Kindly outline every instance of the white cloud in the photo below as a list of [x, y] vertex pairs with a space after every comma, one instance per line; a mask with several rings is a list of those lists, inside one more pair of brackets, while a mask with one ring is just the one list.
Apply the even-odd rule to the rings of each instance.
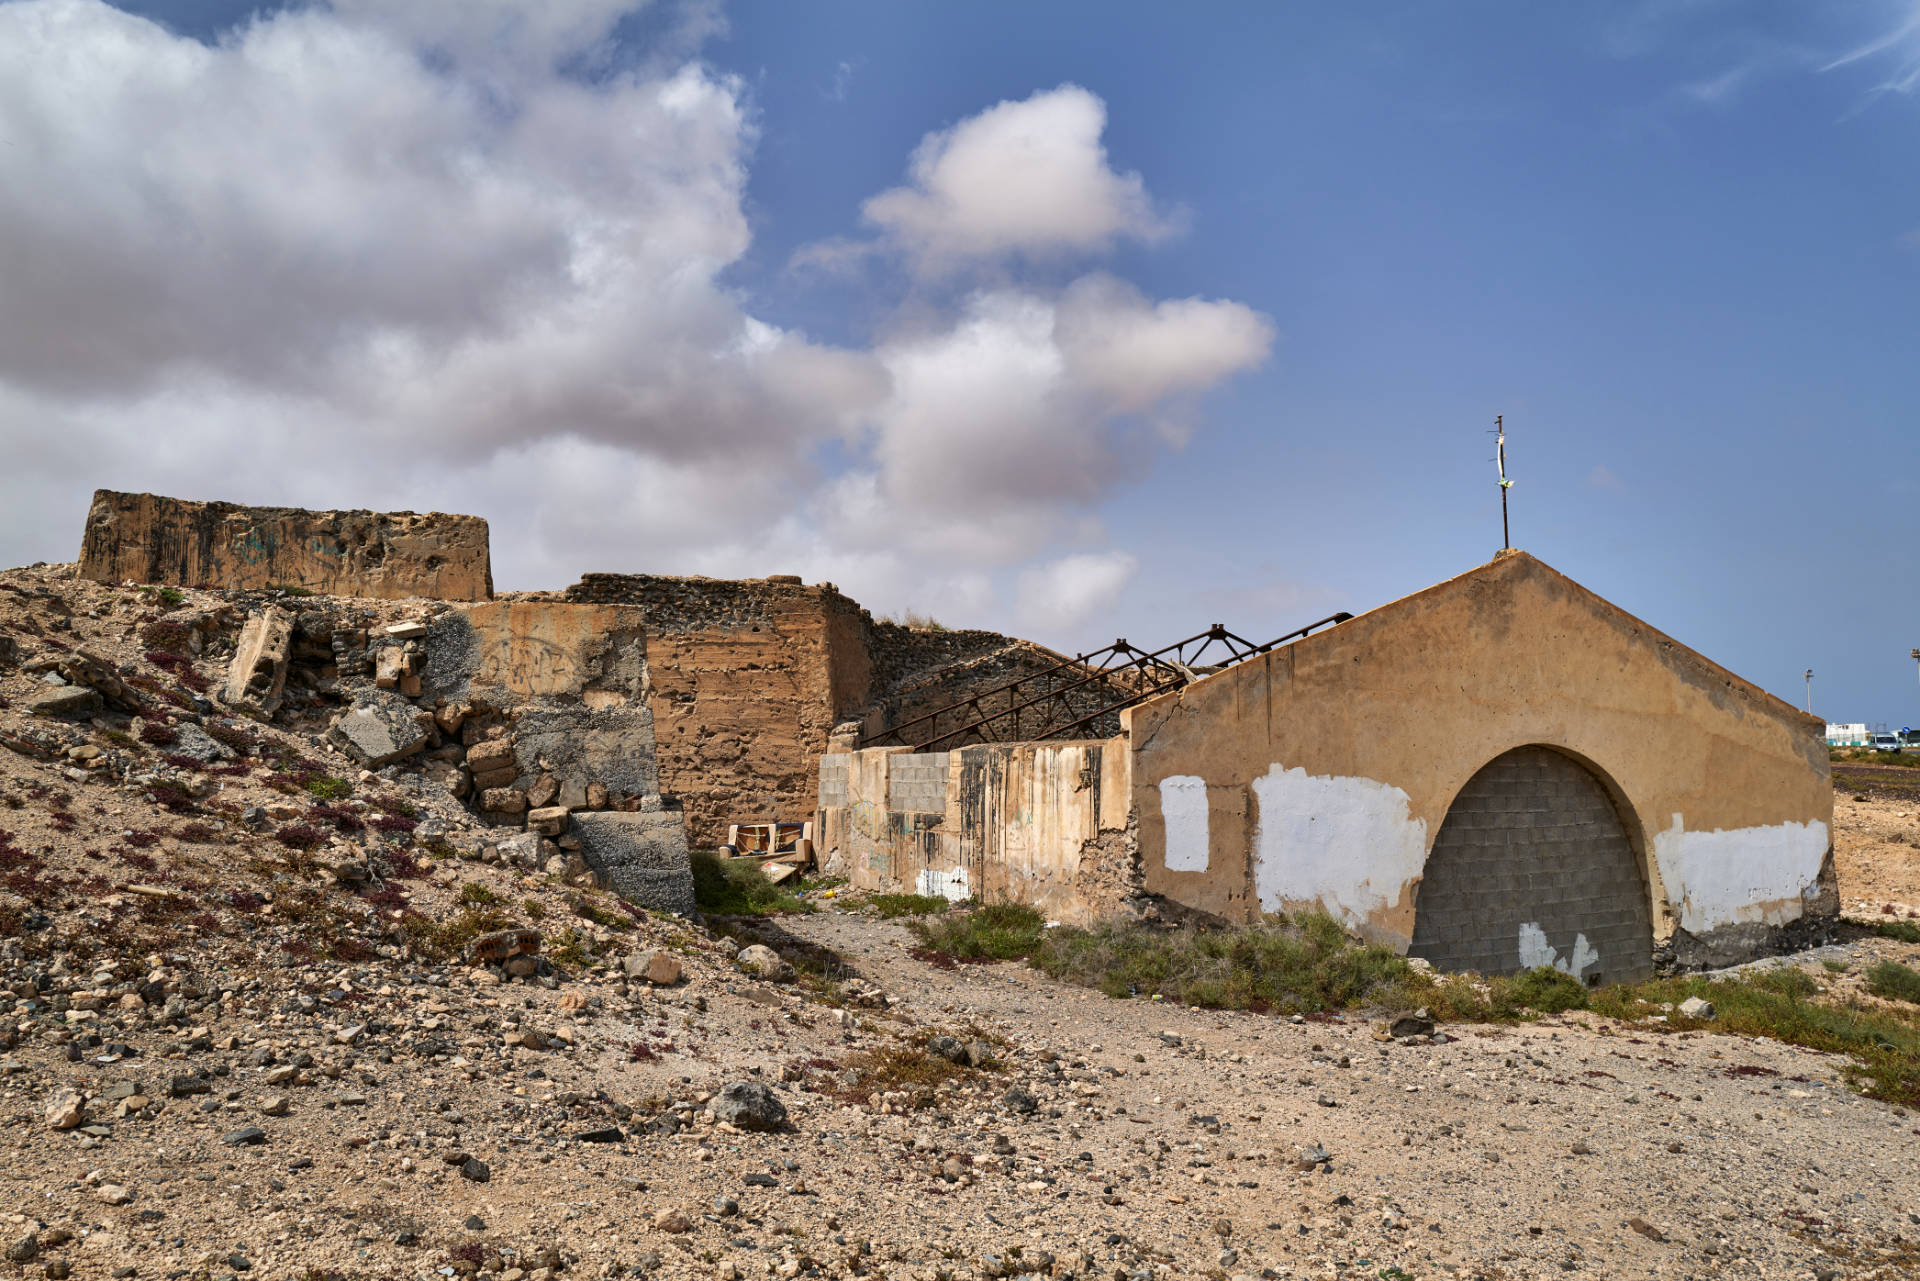
[[1138, 570], [1138, 560], [1122, 550], [1100, 553], [1071, 554], [1021, 573], [1018, 589], [1018, 617], [1029, 626], [1050, 629], [1070, 629], [1116, 600]]
[[[589, 568], [831, 578], [877, 608], [914, 608], [954, 622], [1005, 623], [1011, 610], [1051, 627], [1099, 606], [1132, 574], [1133, 557], [1105, 543], [1092, 509], [1182, 435], [1194, 397], [1263, 361], [1273, 336], [1269, 321], [1236, 301], [1147, 298], [1112, 276], [1088, 274], [1061, 289], [1021, 282], [1015, 259], [1164, 233], [1139, 178], [1107, 167], [1100, 99], [1073, 86], [990, 108], [921, 145], [909, 202], [881, 197], [887, 234], [912, 253], [994, 265], [994, 284], [889, 326], [869, 349], [833, 347], [766, 323], [723, 275], [751, 246], [743, 199], [755, 136], [753, 105], [742, 82], [687, 56], [718, 13], [695, 4], [662, 47], [623, 50], [616, 33], [633, 0], [431, 0], [401, 7], [360, 0], [281, 11], [202, 44], [92, 0], [0, 2], [0, 435], [10, 452], [0, 489], [0, 559], [69, 558], [95, 485], [246, 502], [472, 511], [489, 518], [502, 587], [561, 586]], [[978, 200], [972, 181], [1000, 181], [1003, 209]], [[1049, 599], [1078, 604], [1040, 610], [1028, 579]]]
[[1139, 173], [1118, 173], [1110, 167], [1102, 138], [1106, 122], [1106, 104], [1090, 91], [1069, 83], [1018, 102], [1004, 101], [947, 130], [926, 135], [913, 155], [907, 185], [883, 192], [866, 201], [863, 217], [926, 272], [942, 272], [967, 263], [1014, 253], [1041, 256], [1102, 251], [1123, 237], [1152, 242], [1174, 231], [1178, 220], [1156, 212]]

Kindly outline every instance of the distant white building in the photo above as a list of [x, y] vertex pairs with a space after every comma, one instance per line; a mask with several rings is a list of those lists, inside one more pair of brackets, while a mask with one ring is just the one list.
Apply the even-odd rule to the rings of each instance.
[[1868, 742], [1869, 735], [1866, 723], [1855, 723], [1839, 724], [1827, 723], [1826, 728], [1826, 742], [1829, 747], [1848, 747], [1865, 746]]

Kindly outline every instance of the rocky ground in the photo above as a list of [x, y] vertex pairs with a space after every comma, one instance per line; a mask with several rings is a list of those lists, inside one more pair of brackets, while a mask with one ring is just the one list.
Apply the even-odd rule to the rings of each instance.
[[[491, 1277], [513, 1281], [634, 1274], [720, 1278], [869, 1275], [912, 1281], [1030, 1275], [1149, 1281], [1161, 1277], [1888, 1277], [1920, 1275], [1920, 1119], [1845, 1089], [1837, 1059], [1786, 1045], [1577, 1015], [1392, 1040], [1367, 1017], [1297, 1020], [1110, 1000], [1013, 965], [943, 967], [915, 957], [909, 932], [836, 897], [820, 913], [752, 926], [633, 913], [588, 887], [502, 863], [446, 790], [352, 769], [309, 725], [234, 723], [192, 687], [221, 673], [218, 621], [200, 653], [154, 667], [138, 636], [154, 619], [219, 610], [220, 596], [190, 592], [178, 605], [72, 580], [58, 568], [0, 574], [0, 860], [0, 983], [12, 996], [0, 1034], [1, 1277]], [[1851, 905], [1920, 904], [1920, 807], [1847, 800], [1836, 806], [1842, 894]], [[25, 711], [78, 651], [152, 679], [148, 713], [54, 721]], [[1920, 946], [1862, 938], [1796, 963], [1846, 991], [1872, 956], [1917, 959]], [[462, 950], [493, 936], [512, 951], [511, 926], [537, 929], [541, 953], [469, 965]], [[318, 798], [310, 783], [346, 783], [347, 794]]]

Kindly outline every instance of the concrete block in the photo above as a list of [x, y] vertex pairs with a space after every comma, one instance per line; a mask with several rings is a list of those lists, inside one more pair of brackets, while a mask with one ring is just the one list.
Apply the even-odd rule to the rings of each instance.
[[578, 813], [571, 816], [571, 831], [580, 841], [580, 852], [590, 869], [626, 900], [658, 910], [688, 913], [694, 911], [693, 884], [683, 815], [676, 809], [647, 812], [620, 812]]
[[330, 731], [328, 737], [366, 768], [377, 768], [422, 751], [428, 742], [428, 732], [418, 721], [431, 718], [404, 699], [382, 692], [377, 692], [348, 710]]
[[250, 615], [243, 626], [220, 700], [231, 706], [252, 710], [270, 718], [277, 709], [283, 695], [289, 660], [293, 628], [293, 618], [277, 608], [269, 608]]

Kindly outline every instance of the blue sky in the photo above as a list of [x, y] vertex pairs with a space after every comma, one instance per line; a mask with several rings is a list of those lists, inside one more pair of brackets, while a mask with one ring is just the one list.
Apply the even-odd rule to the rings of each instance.
[[[25, 355], [0, 360], [0, 427], [19, 459], [0, 524], [4, 560], [69, 559], [94, 484], [263, 501], [475, 510], [491, 519], [503, 587], [559, 586], [590, 568], [829, 577], [872, 607], [1018, 631], [1059, 647], [1175, 639], [1215, 621], [1260, 640], [1337, 609], [1365, 609], [1482, 562], [1500, 545], [1491, 418], [1508, 421], [1515, 544], [1797, 705], [1806, 667], [1829, 718], [1920, 725], [1920, 538], [1920, 164], [1920, 9], [1911, 3], [1270, 6], [774, 4], [717, 9], [580, 2], [322, 6], [235, 31], [253, 5], [132, 3], [156, 28], [78, 0], [0, 3], [21, 62], [0, 74], [1, 260], [71, 263], [0, 328]], [[1061, 194], [1008, 220], [1043, 173], [1016, 154], [1038, 137]], [[425, 71], [356, 78], [386, 54], [411, 54]], [[127, 320], [129, 296], [168, 318], [158, 329]]]

